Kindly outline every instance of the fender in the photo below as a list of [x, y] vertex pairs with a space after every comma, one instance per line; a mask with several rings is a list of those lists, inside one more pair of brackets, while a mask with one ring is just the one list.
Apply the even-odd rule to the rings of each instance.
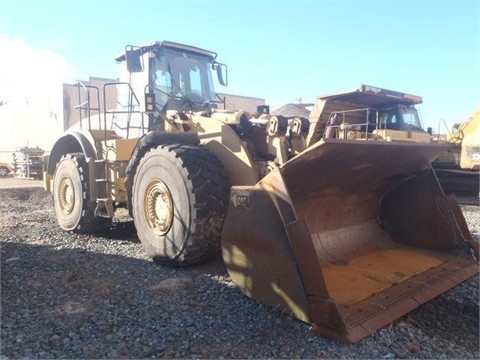
[[50, 153], [44, 175], [44, 189], [49, 192], [52, 192], [51, 183], [57, 164], [64, 155], [70, 153], [83, 153], [88, 163], [89, 158], [97, 159], [97, 157], [92, 142], [89, 138], [88, 134], [83, 133], [79, 131], [71, 131], [59, 138], [54, 145]]
[[86, 159], [91, 158], [97, 159], [96, 153], [92, 144], [84, 133], [77, 131], [73, 131], [64, 135], [57, 140], [50, 153], [47, 168], [47, 173], [52, 175], [55, 171], [56, 165], [63, 155], [70, 153], [82, 153], [85, 155]]

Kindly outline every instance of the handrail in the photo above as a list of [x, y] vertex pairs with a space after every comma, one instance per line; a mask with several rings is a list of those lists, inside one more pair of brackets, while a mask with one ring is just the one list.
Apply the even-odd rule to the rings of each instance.
[[438, 128], [437, 140], [440, 140], [440, 127], [441, 123], [443, 123], [448, 133], [448, 135], [450, 139], [454, 137], [453, 136], [449, 129], [447, 124], [445, 120], [444, 119], [440, 119], [439, 121]]
[[[101, 128], [100, 117], [100, 100], [99, 91], [98, 87], [91, 85], [85, 85], [82, 81], [78, 81], [73, 85], [77, 87], [78, 100], [79, 104], [73, 107], [75, 109], [79, 109], [79, 117], [80, 127], [83, 131], [82, 110], [86, 110], [87, 114], [89, 130], [91, 129], [91, 111], [97, 111], [99, 117], [98, 122], [99, 120], [99, 128]], [[98, 106], [97, 108], [92, 108], [91, 105], [90, 88], [96, 91], [97, 102]], [[86, 100], [82, 103], [81, 89], [82, 87], [86, 94]]]
[[[378, 130], [380, 128], [379, 123], [378, 112], [376, 109], [368, 108], [361, 108], [357, 109], [338, 111], [334, 111], [330, 114], [325, 127], [323, 137], [328, 138], [334, 137], [335, 130], [339, 129], [346, 130], [355, 126], [362, 126], [366, 129], [361, 133], [365, 133], [365, 139], [368, 139], [369, 126], [375, 125], [375, 130]], [[347, 122], [346, 114], [356, 112], [360, 112], [365, 111], [366, 113], [365, 122]], [[371, 112], [375, 112], [376, 116], [375, 124], [369, 122], [370, 114]], [[338, 115], [341, 115], [341, 123], [337, 119]], [[345, 140], [347, 132], [342, 133]], [[339, 137], [338, 130], [336, 136]]]
[[[111, 86], [124, 85], [128, 86], [128, 103], [126, 106], [126, 110], [108, 110], [105, 108], [104, 114], [104, 118], [105, 130], [106, 128], [107, 118], [107, 114], [112, 114], [112, 125], [121, 130], [126, 130], [126, 136], [128, 139], [129, 135], [130, 129], [139, 128], [143, 134], [145, 133], [144, 118], [144, 113], [140, 110], [134, 110], [135, 105], [136, 106], [140, 107], [140, 102], [133, 89], [128, 82], [111, 82], [103, 84], [103, 96], [104, 104], [106, 104], [106, 88]], [[114, 114], [128, 114], [127, 124], [124, 128], [113, 122]], [[135, 113], [141, 114], [141, 126], [130, 126], [131, 119], [131, 115]], [[118, 102], [118, 96], [117, 98], [117, 104]]]

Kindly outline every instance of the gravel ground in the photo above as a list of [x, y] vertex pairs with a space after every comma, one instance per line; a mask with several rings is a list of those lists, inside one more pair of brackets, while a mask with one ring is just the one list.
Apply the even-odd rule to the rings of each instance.
[[[231, 281], [220, 257], [204, 265], [186, 269], [167, 269], [154, 264], [145, 254], [139, 242], [132, 222], [117, 222], [113, 230], [98, 236], [79, 235], [60, 231], [55, 221], [51, 197], [40, 188], [20, 188], [16, 189], [0, 189], [1, 291], [1, 346], [0, 359], [35, 358], [232, 358], [296, 358], [361, 359], [420, 358], [424, 359], [479, 358], [479, 277], [468, 280], [370, 336], [354, 344], [347, 344], [312, 334], [308, 325], [271, 309], [244, 296]], [[477, 199], [469, 199], [462, 208], [474, 237], [480, 239], [480, 213]]]

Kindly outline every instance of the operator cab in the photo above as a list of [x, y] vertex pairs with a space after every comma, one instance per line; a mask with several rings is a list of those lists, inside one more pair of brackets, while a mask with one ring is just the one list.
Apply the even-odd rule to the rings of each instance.
[[150, 86], [155, 95], [157, 109], [163, 113], [167, 110], [188, 111], [201, 111], [207, 109], [217, 101], [215, 93], [210, 69], [212, 65], [212, 58], [204, 55], [173, 48], [159, 47], [153, 52], [155, 56], [151, 60], [151, 73]]
[[124, 75], [137, 93], [135, 78], [142, 78], [139, 91], [143, 84], [143, 92], [153, 93], [155, 100], [155, 111], [164, 114], [167, 110], [186, 111], [202, 111], [216, 106], [220, 101], [215, 92], [212, 76], [212, 69], [217, 72], [218, 80], [221, 85], [226, 86], [226, 65], [218, 63], [215, 59], [217, 54], [213, 52], [194, 47], [166, 41], [162, 41], [143, 46], [127, 46], [124, 54], [117, 58], [120, 63], [125, 60]]
[[379, 129], [386, 129], [408, 131], [415, 131], [424, 132], [417, 110], [414, 106], [398, 105], [379, 109]]
[[213, 52], [195, 47], [167, 41], [157, 41], [146, 45], [138, 46], [127, 45], [124, 52], [115, 59], [120, 65], [120, 79], [116, 84], [118, 93], [116, 109], [114, 111], [113, 129], [121, 136], [125, 138], [137, 138], [149, 131], [155, 130], [164, 131], [167, 111], [172, 110], [182, 113], [187, 112], [209, 112], [223, 102], [215, 93], [213, 81], [212, 70], [217, 72], [218, 81], [222, 86], [227, 86], [227, 71], [226, 66], [215, 61], [217, 54]]

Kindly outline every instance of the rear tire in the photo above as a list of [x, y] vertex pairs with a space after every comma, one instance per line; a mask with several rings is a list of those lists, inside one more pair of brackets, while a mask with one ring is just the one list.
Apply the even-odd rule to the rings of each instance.
[[58, 223], [63, 230], [72, 231], [80, 233], [92, 233], [103, 229], [111, 223], [111, 219], [95, 217], [94, 214], [96, 203], [88, 200], [88, 167], [83, 155], [75, 154], [68, 154], [63, 156], [57, 165], [54, 175], [53, 196], [54, 202], [54, 206]]
[[190, 265], [200, 263], [210, 259], [215, 253], [219, 252], [221, 244], [221, 233], [228, 206], [230, 186], [220, 161], [211, 153], [202, 146], [178, 145], [162, 145], [147, 152], [138, 165], [134, 179], [132, 193], [132, 211], [138, 235], [146, 251], [156, 263], [170, 267]]

